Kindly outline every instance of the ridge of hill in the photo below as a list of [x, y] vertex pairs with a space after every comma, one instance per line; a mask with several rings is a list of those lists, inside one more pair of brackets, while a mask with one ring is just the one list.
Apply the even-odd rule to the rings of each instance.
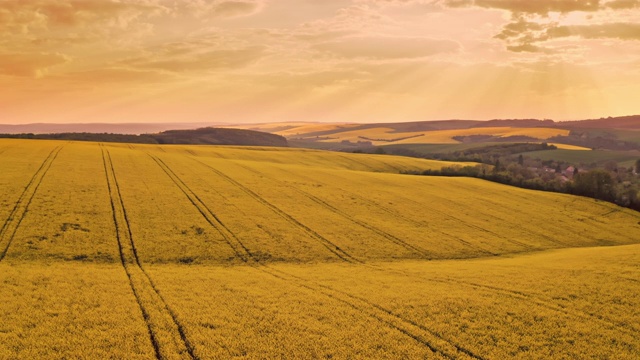
[[250, 130], [206, 127], [192, 130], [170, 130], [152, 134], [142, 134], [138, 135], [130, 134], [96, 133], [64, 133], [42, 134], [0, 134], [0, 138], [64, 140], [130, 143], [151, 144], [178, 144], [223, 145], [260, 146], [277, 146], [284, 147], [288, 146], [287, 139], [279, 135]]
[[[628, 129], [640, 129], [640, 115], [629, 115], [631, 116], [612, 117], [593, 119], [562, 121], [531, 119], [503, 119], [481, 120], [465, 120], [461, 119], [418, 121], [391, 123], [328, 123], [306, 122], [283, 122], [238, 124], [234, 125], [217, 122], [186, 122], [164, 123], [41, 123], [19, 124], [0, 124], [0, 133], [14, 134], [25, 133], [41, 134], [48, 133], [104, 133], [135, 134], [156, 133], [171, 130], [191, 130], [199, 128], [208, 127], [240, 128], [273, 133], [285, 133], [285, 137], [297, 128], [306, 128], [305, 134], [322, 135], [322, 131], [330, 133], [336, 129], [348, 127], [355, 131], [375, 127], [382, 127], [391, 128], [396, 132], [466, 129], [477, 127], [554, 127], [566, 129], [586, 129], [605, 128]], [[307, 131], [315, 127], [324, 127], [324, 130]]]
[[556, 123], [558, 126], [562, 126], [574, 129], [599, 129], [603, 128], [624, 129], [640, 129], [640, 115], [631, 115], [633, 116], [613, 117], [586, 120], [568, 121]]
[[594, 148], [612, 150], [634, 150], [640, 147], [640, 115], [577, 121], [562, 121], [527, 119], [497, 119], [484, 121], [476, 120], [447, 120], [392, 123], [367, 123], [363, 124], [345, 123], [304, 123], [294, 122], [288, 123], [242, 124], [229, 127], [269, 132], [281, 135], [292, 141], [294, 146], [333, 150], [342, 150], [351, 151], [355, 149], [378, 146], [417, 144], [457, 144], [470, 142], [479, 143], [514, 142], [549, 142], [567, 145], [573, 147]]
[[0, 124], [0, 133], [7, 134], [19, 134], [24, 133], [41, 134], [64, 133], [107, 133], [133, 135], [138, 135], [148, 133], [156, 133], [169, 130], [186, 130], [214, 126], [219, 126], [219, 124], [200, 122], [186, 122], [184, 123], [41, 123], [19, 124]]

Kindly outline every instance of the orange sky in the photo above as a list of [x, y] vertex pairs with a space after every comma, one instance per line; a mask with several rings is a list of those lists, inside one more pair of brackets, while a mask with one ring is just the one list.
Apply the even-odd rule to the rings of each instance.
[[640, 0], [192, 0], [0, 0], [0, 123], [61, 122], [255, 122], [288, 121], [384, 122], [460, 118], [468, 119], [523, 118], [575, 119], [640, 114]]

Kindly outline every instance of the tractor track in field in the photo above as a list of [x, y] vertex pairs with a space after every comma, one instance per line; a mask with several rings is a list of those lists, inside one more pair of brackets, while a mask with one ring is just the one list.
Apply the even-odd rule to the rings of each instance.
[[[469, 228], [474, 229], [482, 233], [488, 234], [492, 237], [498, 239], [503, 239], [507, 241], [520, 246], [527, 251], [536, 250], [534, 246], [521, 242], [511, 238], [506, 238], [495, 232], [487, 229], [475, 224], [472, 224], [462, 219], [447, 212], [432, 208], [428, 208], [428, 211], [438, 214], [444, 218], [450, 219]], [[420, 206], [424, 205], [412, 199], [404, 198], [404, 200]], [[468, 246], [472, 246], [469, 242], [459, 239], [462, 242]], [[483, 249], [483, 251], [492, 255], [496, 255], [495, 253]], [[480, 248], [476, 246], [472, 247], [479, 250]]]
[[0, 244], [6, 241], [6, 244], [0, 254], [0, 262], [4, 259], [12, 243], [16, 233], [19, 227], [26, 215], [29, 207], [36, 193], [48, 171], [64, 146], [58, 146], [51, 151], [34, 174], [22, 192], [0, 230]]
[[[576, 309], [569, 309], [566, 307], [558, 304], [554, 304], [552, 299], [546, 298], [521, 291], [504, 288], [498, 286], [482, 284], [448, 277], [446, 278], [438, 278], [431, 277], [421, 279], [427, 282], [443, 283], [441, 284], [463, 286], [468, 288], [479, 289], [491, 293], [498, 294], [527, 302], [535, 306], [539, 306], [557, 312], [564, 314], [570, 317], [575, 317], [588, 320], [594, 320], [599, 322], [604, 325], [617, 330], [626, 329], [622, 331], [632, 336], [638, 336], [639, 329], [629, 325], [620, 323], [616, 321], [600, 315], [593, 313]], [[382, 266], [368, 264], [368, 266], [375, 270], [388, 273], [390, 272], [398, 275], [415, 279], [417, 274], [399, 270], [381, 267]]]
[[[185, 184], [170, 167], [159, 158], [150, 155], [162, 169], [180, 189], [206, 220], [211, 225], [220, 233], [228, 244], [239, 258], [246, 262], [248, 261], [247, 254], [249, 258], [253, 258], [254, 254], [244, 244], [214, 213], [197, 195], [189, 186]], [[330, 246], [322, 245], [343, 261], [352, 262], [349, 257], [344, 257], [340, 252], [334, 251]], [[273, 209], [258, 199], [253, 199], [266, 206], [271, 210]], [[298, 226], [297, 222], [292, 225]], [[278, 215], [282, 216], [282, 214], [276, 212]], [[232, 185], [237, 186], [233, 182]], [[239, 248], [243, 249], [240, 252]], [[240, 189], [244, 192], [243, 188]]]
[[264, 205], [286, 221], [295, 226], [301, 229], [335, 255], [344, 261], [354, 263], [362, 263], [362, 261], [349, 254], [334, 243], [314, 230], [305, 225], [259, 195], [250, 189], [220, 171], [205, 163], [197, 159], [191, 158], [195, 161], [206, 167], [225, 180], [235, 186], [255, 200]]
[[[468, 287], [485, 289], [485, 291], [500, 292], [501, 294], [527, 301], [533, 304], [558, 312], [563, 313], [569, 316], [579, 317], [584, 319], [589, 318], [594, 319], [610, 327], [621, 327], [626, 328], [632, 331], [637, 331], [635, 328], [621, 324], [596, 314], [576, 310], [572, 311], [558, 305], [550, 304], [550, 300], [533, 296], [533, 295], [498, 287], [468, 282], [458, 281], [457, 283]], [[250, 169], [243, 165], [235, 163], [237, 165], [254, 173], [270, 178], [254, 170]], [[451, 280], [439, 279], [428, 279], [436, 282], [447, 283], [451, 283]], [[389, 270], [368, 264], [365, 264], [379, 271], [386, 271]], [[402, 272], [400, 274], [411, 277], [413, 276]], [[448, 215], [439, 211], [435, 211], [444, 215]], [[347, 192], [360, 198], [362, 198], [357, 195]], [[638, 335], [633, 333], [630, 335]], [[363, 199], [368, 201], [368, 199]]]
[[523, 300], [535, 305], [546, 308], [550, 310], [565, 314], [567, 316], [580, 318], [586, 320], [594, 320], [613, 329], [624, 332], [632, 336], [638, 336], [639, 330], [632, 326], [618, 322], [609, 318], [594, 313], [576, 309], [569, 309], [566, 307], [558, 304], [554, 304], [552, 299], [542, 297], [516, 290], [507, 289], [496, 286], [482, 284], [466, 281], [450, 279], [444, 279], [428, 279], [431, 281], [439, 282], [483, 289], [502, 295], [508, 296], [516, 299]]
[[[481, 357], [459, 345], [453, 343], [437, 333], [409, 319], [404, 318], [387, 309], [360, 297], [314, 282], [296, 276], [276, 269], [255, 259], [248, 252], [248, 256], [260, 271], [266, 272], [277, 278], [294, 283], [298, 286], [326, 296], [342, 303], [399, 331], [426, 346], [431, 350], [450, 358], [456, 358], [460, 353], [472, 358], [480, 359]], [[424, 280], [451, 285], [459, 285], [498, 294], [525, 301], [535, 306], [539, 306], [570, 317], [596, 321], [610, 328], [617, 329], [623, 328], [626, 333], [635, 336], [637, 330], [630, 326], [622, 324], [595, 314], [573, 309], [568, 309], [560, 305], [553, 304], [551, 299], [546, 299], [514, 290], [506, 289], [499, 287], [455, 280], [430, 278]], [[386, 273], [394, 272], [403, 276], [416, 277], [414, 275], [369, 264], [362, 264], [372, 269]], [[434, 346], [434, 338], [447, 343], [453, 347], [454, 351], [442, 351], [438, 346]], [[207, 167], [211, 167], [194, 158]]]
[[[524, 229], [528, 232], [539, 236], [545, 238], [548, 242], [565, 247], [569, 247], [570, 245], [556, 240], [538, 231], [529, 229]], [[484, 215], [490, 218], [495, 220], [499, 223], [506, 223], [506, 220], [495, 215], [491, 214], [485, 212]], [[520, 242], [512, 239], [507, 240], [513, 243], [518, 244], [524, 247], [528, 247], [528, 250], [533, 250], [536, 248], [531, 245]], [[441, 196], [435, 195], [430, 195], [443, 201], [447, 201], [447, 199]], [[481, 229], [482, 227], [476, 225], [466, 224], [475, 228]], [[484, 229], [495, 236], [499, 236], [497, 233]], [[499, 208], [501, 204], [490, 202]]]
[[198, 195], [189, 188], [166, 163], [159, 158], [148, 154], [167, 175], [182, 192], [196, 209], [215, 230], [219, 232], [227, 244], [233, 251], [243, 262], [247, 262], [249, 258], [254, 256], [249, 249], [245, 245], [213, 212], [198, 196]]
[[274, 268], [265, 264], [258, 263], [258, 265], [255, 269], [269, 274], [283, 281], [293, 283], [299, 287], [309, 290], [317, 294], [321, 294], [329, 298], [342, 303], [362, 314], [377, 320], [391, 328], [396, 330], [413, 339], [423, 345], [436, 354], [440, 354], [449, 359], [457, 359], [461, 356], [479, 360], [484, 359], [481, 356], [447, 338], [433, 330], [412, 320], [406, 318], [384, 307], [358, 296], [306, 279], [288, 273]]
[[[600, 215], [595, 215], [588, 217], [584, 217], [584, 218], [592, 221], [591, 226], [599, 228], [609, 233], [615, 234], [622, 237], [628, 237], [628, 234], [621, 232], [615, 227], [613, 227], [599, 220], [598, 217], [605, 217], [616, 212], [620, 212], [623, 208], [614, 208], [612, 209], [599, 200], [596, 200], [595, 204], [607, 210], [607, 212]], [[537, 231], [527, 228], [527, 231], [545, 238], [550, 242], [565, 247], [574, 247], [574, 245], [568, 244], [555, 240], [549, 236]], [[485, 201], [491, 204], [497, 208], [501, 207], [505, 205], [491, 200], [483, 199]], [[560, 227], [567, 228], [572, 227], [564, 221], [555, 219], [563, 226], [558, 226]], [[532, 199], [519, 195], [511, 195], [525, 201], [529, 201]], [[488, 215], [503, 222], [504, 220], [492, 215]], [[516, 207], [513, 211], [518, 211]], [[563, 210], [567, 211], [566, 206]]]
[[[321, 199], [309, 193], [292, 186], [289, 188], [323, 207], [355, 224], [360, 226], [373, 232], [395, 244], [405, 248], [427, 258], [431, 257], [428, 251], [417, 246], [412, 245], [401, 239], [383, 230], [377, 228], [362, 221], [355, 219], [344, 212]], [[266, 177], [272, 181], [285, 185], [282, 181], [275, 179], [239, 163], [234, 162], [235, 165], [245, 169], [255, 174]]]
[[[459, 217], [455, 216], [448, 212], [443, 211], [432, 208], [430, 208], [427, 210], [438, 214], [444, 218], [450, 219], [469, 228], [474, 229], [482, 233], [489, 234], [490, 238], [501, 239], [505, 240], [510, 243], [515, 244], [521, 247], [526, 251], [537, 250], [537, 248], [529, 244], [524, 243], [519, 241], [512, 238], [507, 238], [493, 231], [487, 229], [475, 224], [470, 223]], [[410, 198], [404, 198], [404, 201], [408, 201], [419, 206], [423, 205], [422, 204]], [[497, 254], [487, 250], [482, 249], [485, 252], [495, 256]], [[446, 198], [443, 198], [436, 195], [430, 194], [432, 196], [448, 201]], [[469, 246], [472, 246], [469, 242], [459, 239], [461, 241]], [[473, 248], [480, 250], [480, 248], [474, 245]]]
[[[598, 218], [603, 218], [607, 217], [612, 214], [620, 212], [625, 208], [612, 209], [608, 208], [605, 204], [602, 204], [600, 200], [596, 200], [596, 204], [600, 207], [604, 207], [607, 211], [607, 212], [600, 215], [593, 215], [585, 218], [591, 221], [590, 225], [601, 229], [605, 232], [616, 234], [624, 238], [629, 237], [627, 233], [622, 233], [619, 229], [604, 222]], [[618, 206], [617, 204], [613, 206]]]
[[[550, 236], [529, 227], [524, 227], [525, 224], [518, 224], [518, 226], [530, 233], [537, 235], [545, 239], [550, 243], [564, 247], [571, 247], [571, 245], [554, 239]], [[506, 218], [501, 218], [496, 215], [485, 213], [485, 215], [501, 223], [506, 223]], [[483, 200], [497, 208], [504, 207], [504, 205], [490, 200]], [[517, 209], [513, 209], [513, 211], [518, 211]]]
[[191, 155], [194, 156], [198, 156], [196, 152], [194, 150], [190, 149], [184, 149], [185, 151], [186, 152]]
[[[591, 226], [599, 228], [608, 233], [616, 234], [622, 237], [628, 237], [628, 234], [619, 231], [618, 229], [600, 221], [594, 216], [584, 218], [592, 221]], [[600, 217], [605, 217], [613, 213], [621, 211], [622, 208], [618, 209], [612, 209], [605, 204], [613, 205], [614, 204], [604, 202], [600, 200], [588, 198], [595, 201], [592, 203], [602, 208], [606, 209], [608, 212], [597, 216]], [[531, 201], [531, 197], [527, 197], [521, 194], [518, 190], [517, 192], [510, 193], [512, 197], [526, 201]], [[572, 226], [564, 221], [555, 219], [561, 224], [559, 227], [568, 228]], [[563, 213], [569, 213], [574, 214], [574, 212], [567, 208], [568, 204], [563, 207]], [[517, 188], [520, 190], [531, 191], [536, 191], [534, 190]], [[574, 247], [571, 245], [563, 244], [564, 247]], [[565, 194], [561, 194], [568, 196], [575, 196], [577, 195]], [[576, 198], [571, 201], [573, 203], [578, 199]], [[498, 204], [496, 206], [502, 206], [504, 205]]]
[[155, 357], [160, 360], [169, 359], [200, 359], [195, 353], [194, 347], [188, 338], [184, 327], [158, 289], [156, 285], [139, 260], [128, 217], [109, 151], [102, 147], [102, 157], [107, 184], [121, 262], [130, 284], [133, 294], [140, 309], [149, 334], [150, 340], [155, 352]]
[[[442, 216], [442, 217], [451, 219], [468, 227], [490, 235], [495, 238], [502, 239], [517, 245], [523, 248], [527, 251], [536, 250], [534, 246], [509, 238], [506, 238], [494, 232], [477, 225], [469, 223], [458, 217], [446, 212], [431, 208], [427, 209]], [[444, 233], [446, 235], [453, 238], [467, 246], [491, 255], [498, 255], [490, 251], [479, 247], [457, 237]], [[375, 203], [349, 191], [338, 188], [348, 194], [370, 202]], [[423, 205], [410, 198], [403, 198], [404, 200], [420, 206]]]
[[[403, 317], [379, 305], [362, 298], [288, 273], [274, 268], [255, 258], [247, 248], [241, 247], [246, 252], [247, 264], [257, 271], [263, 272], [281, 280], [287, 282], [342, 303], [364, 315], [377, 320], [391, 328], [396, 330], [413, 339], [434, 352], [442, 355], [447, 358], [456, 359], [461, 356], [474, 359], [484, 359], [478, 355], [458, 344], [457, 344], [425, 326]], [[206, 212], [211, 211], [197, 197], [193, 191], [189, 190], [184, 192], [192, 204], [197, 207], [202, 216], [207, 218]], [[177, 185], [188, 189], [187, 185], [160, 159], [152, 156]], [[217, 226], [210, 223], [213, 228], [225, 236], [224, 232], [229, 230], [221, 223]]]
[[[380, 164], [382, 164], [387, 167], [392, 169], [400, 173], [404, 170], [400, 168], [389, 163], [376, 158], [375, 160]], [[337, 154], [336, 154], [338, 158], [341, 158], [348, 161], [350, 163], [355, 164], [360, 166], [363, 165], [356, 160], [356, 159], [343, 155], [338, 152]], [[347, 167], [345, 170], [349, 170]], [[393, 174], [395, 173], [390, 173]]]
[[[344, 189], [343, 188], [335, 187], [338, 190], [348, 195], [354, 199], [358, 199], [359, 202], [365, 203], [385, 212], [392, 216], [402, 219], [406, 222], [418, 227], [425, 227], [430, 228], [429, 224], [423, 221], [418, 221], [405, 216], [397, 211], [388, 208], [376, 202]], [[481, 252], [482, 253], [493, 256], [497, 256], [498, 254], [474, 244], [456, 236], [445, 232], [441, 230], [437, 230], [437, 232], [446, 236], [466, 246]], [[295, 175], [299, 177], [317, 183], [318, 181], [303, 175], [297, 174]], [[451, 217], [451, 215], [441, 212], [435, 211], [439, 213], [445, 217]], [[455, 218], [455, 220], [460, 221], [459, 219]], [[326, 183], [322, 183], [323, 185], [327, 185]]]

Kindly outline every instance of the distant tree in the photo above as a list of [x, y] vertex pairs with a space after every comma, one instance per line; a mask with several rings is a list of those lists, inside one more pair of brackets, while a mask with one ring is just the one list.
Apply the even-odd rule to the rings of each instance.
[[522, 154], [519, 154], [518, 159], [518, 163], [521, 167], [522, 166], [524, 165], [524, 159]]
[[636, 174], [640, 174], [640, 159], [638, 159], [637, 161], [636, 159], [635, 168]]
[[599, 199], [611, 201], [615, 198], [614, 189], [614, 180], [609, 172], [601, 169], [595, 169], [587, 172], [579, 173], [575, 175], [573, 180], [574, 184], [574, 191], [579, 195], [587, 196]]
[[609, 171], [617, 171], [618, 165], [616, 161], [610, 160], [604, 164], [604, 168]]
[[498, 159], [496, 159], [494, 165], [493, 172], [496, 173], [502, 170], [500, 160]]

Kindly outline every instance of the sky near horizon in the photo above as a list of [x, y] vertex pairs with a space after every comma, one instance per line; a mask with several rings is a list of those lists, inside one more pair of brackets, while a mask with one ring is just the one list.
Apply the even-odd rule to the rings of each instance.
[[640, 0], [190, 0], [0, 0], [0, 123], [63, 122], [221, 122], [232, 123], [292, 121], [385, 122], [449, 119], [544, 118], [566, 120], [640, 114]]

